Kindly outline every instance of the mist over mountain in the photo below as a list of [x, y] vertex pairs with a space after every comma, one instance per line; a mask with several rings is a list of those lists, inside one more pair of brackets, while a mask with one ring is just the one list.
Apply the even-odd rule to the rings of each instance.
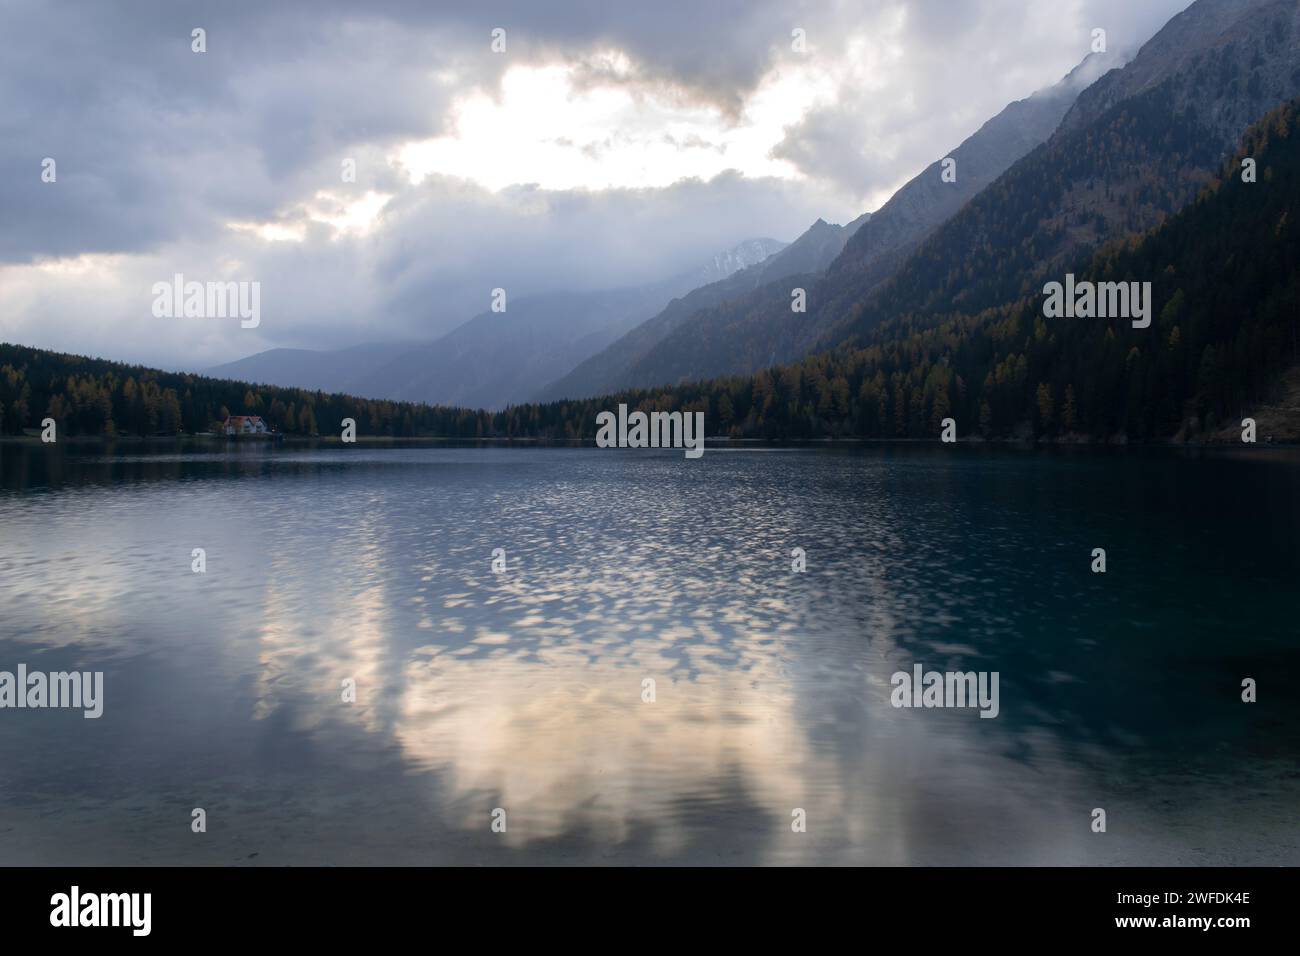
[[367, 343], [339, 350], [319, 350], [276, 348], [204, 370], [204, 374], [222, 378], [323, 391], [356, 394], [374, 372], [417, 344], [408, 342], [395, 343]]
[[698, 267], [660, 281], [636, 287], [577, 292], [560, 292], [507, 298], [505, 312], [485, 311], [433, 342], [369, 343], [347, 349], [323, 351], [275, 349], [206, 370], [210, 375], [377, 398], [494, 409], [529, 399], [544, 383], [567, 370], [661, 308], [671, 298], [702, 283], [709, 284], [779, 253], [787, 244], [768, 238], [747, 240], [710, 258]]
[[857, 288], [869, 289], [890, 275], [923, 238], [948, 219], [1018, 160], [1052, 135], [1079, 95], [1102, 75], [1124, 64], [1118, 54], [1092, 53], [1058, 83], [1009, 105], [949, 154], [955, 162], [956, 182], [944, 182], [942, 159], [937, 160], [901, 188], [873, 217], [868, 227], [855, 235], [832, 267], [836, 273], [854, 273]]
[[724, 280], [733, 274], [764, 262], [773, 256], [779, 254], [788, 247], [787, 243], [768, 238], [748, 240], [716, 255], [694, 274], [685, 274], [681, 278], [701, 286]]
[[[737, 285], [676, 304], [540, 394], [541, 398], [580, 397], [607, 391], [753, 371], [803, 353], [811, 344], [805, 316], [791, 316], [791, 287], [818, 288], [819, 274], [830, 270], [854, 297], [866, 294], [891, 274], [926, 235], [949, 218], [1005, 170], [1052, 134], [1081, 91], [1107, 70], [1121, 64], [1115, 54], [1091, 54], [1060, 82], [1007, 106], [945, 157], [940, 157], [896, 192], [877, 212], [860, 217], [831, 238], [826, 224], [819, 222], [743, 289]], [[944, 182], [941, 176], [942, 160], [949, 158], [956, 161], [956, 182]], [[820, 294], [814, 302], [828, 305]]]
[[1177, 14], [1142, 47], [1140, 53], [1122, 72], [1111, 74], [1090, 87], [1061, 122], [1063, 134], [1081, 128], [1124, 100], [1169, 84], [1170, 106], [1179, 112], [1194, 108], [1200, 123], [1233, 149], [1245, 129], [1280, 103], [1277, 98], [1300, 82], [1300, 61], [1294, 56], [1300, 9], [1292, 0], [1199, 0]]
[[635, 364], [656, 345], [703, 309], [742, 297], [775, 281], [802, 274], [819, 272], [832, 262], [855, 232], [871, 217], [869, 213], [845, 225], [832, 224], [819, 219], [793, 242], [776, 254], [716, 282], [702, 286], [671, 302], [657, 315], [628, 331], [619, 339], [531, 397], [541, 401], [592, 396], [615, 390], [623, 386]]

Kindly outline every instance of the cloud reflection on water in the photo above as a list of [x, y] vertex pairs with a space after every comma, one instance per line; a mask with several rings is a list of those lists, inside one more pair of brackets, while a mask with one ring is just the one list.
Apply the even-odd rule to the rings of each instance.
[[[970, 479], [924, 458], [799, 453], [769, 457], [711, 452], [695, 472], [674, 458], [563, 451], [424, 450], [298, 455], [215, 476], [208, 461], [181, 462], [195, 480], [83, 486], [0, 499], [7, 539], [0, 592], [12, 614], [0, 647], [30, 653], [61, 647], [129, 674], [156, 667], [167, 679], [111, 703], [106, 725], [132, 729], [136, 712], [169, 713], [191, 701], [194, 712], [159, 731], [177, 751], [222, 745], [220, 760], [127, 757], [141, 786], [185, 774], [185, 790], [243, 793], [236, 822], [244, 839], [279, 837], [263, 862], [616, 861], [938, 863], [1109, 862], [1139, 851], [1145, 859], [1179, 859], [1181, 841], [1138, 794], [1119, 792], [1098, 773], [1115, 755], [1098, 731], [1067, 718], [1065, 687], [1096, 688], [1086, 671], [1092, 644], [1074, 640], [1065, 610], [1044, 624], [1037, 608], [1069, 574], [1042, 556], [1042, 515], [1013, 487], [1008, 501], [985, 502], [998, 525], [970, 505]], [[888, 705], [890, 672], [916, 659], [932, 667], [1001, 668], [1011, 699], [999, 721], [979, 721], [974, 713], [896, 711]], [[1149, 827], [1102, 846], [1089, 838], [1086, 812], [1104, 798]], [[209, 574], [189, 573], [189, 547], [208, 548]], [[791, 546], [809, 549], [809, 573], [790, 573]], [[487, 831], [492, 808], [508, 810], [506, 834]], [[791, 833], [790, 811], [807, 810], [809, 833]], [[506, 548], [508, 572], [490, 572], [492, 548]], [[358, 702], [342, 703], [340, 680], [357, 680]], [[54, 746], [30, 771], [57, 764], [67, 749]], [[656, 680], [656, 702], [641, 701], [643, 679]], [[165, 861], [177, 851], [165, 842], [148, 851]], [[89, 798], [100, 797], [93, 781], [72, 781]], [[999, 480], [1027, 481], [998, 461]], [[1035, 679], [1055, 689], [1031, 698]]]

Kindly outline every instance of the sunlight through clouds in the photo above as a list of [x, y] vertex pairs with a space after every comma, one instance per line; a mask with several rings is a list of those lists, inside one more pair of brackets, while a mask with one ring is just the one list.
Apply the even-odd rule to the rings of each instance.
[[311, 223], [328, 226], [333, 230], [333, 239], [348, 235], [366, 236], [380, 223], [382, 211], [394, 194], [369, 190], [360, 197], [352, 199], [334, 192], [322, 190], [317, 192], [312, 200], [302, 204], [291, 214], [266, 222], [234, 221], [227, 223], [228, 229], [254, 235], [268, 242], [287, 241], [302, 242], [306, 239], [308, 227]]
[[[772, 148], [783, 138], [785, 127], [799, 119], [813, 105], [834, 95], [834, 84], [823, 69], [803, 67], [772, 71], [756, 92], [737, 123], [729, 123], [718, 108], [680, 100], [668, 88], [617, 83], [619, 73], [601, 74], [616, 83], [581, 82], [585, 74], [580, 65], [514, 66], [503, 77], [497, 98], [478, 91], [456, 102], [452, 134], [401, 146], [394, 158], [415, 185], [434, 173], [468, 179], [495, 191], [521, 183], [554, 190], [664, 187], [685, 178], [709, 179], [730, 168], [750, 177], [801, 178], [793, 163], [772, 157]], [[608, 53], [602, 60], [626, 64], [626, 56]]]

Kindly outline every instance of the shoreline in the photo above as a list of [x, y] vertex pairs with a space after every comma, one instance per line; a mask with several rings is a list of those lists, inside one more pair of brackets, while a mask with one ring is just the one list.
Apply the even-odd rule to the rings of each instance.
[[[1068, 436], [1042, 439], [964, 437], [950, 444], [963, 446], [1029, 447], [1150, 448], [1300, 448], [1300, 440], [1245, 443], [1227, 438], [1138, 442], [1124, 438], [1094, 439]], [[293, 436], [266, 440], [221, 438], [211, 435], [190, 434], [171, 436], [70, 436], [53, 443], [57, 446], [161, 445], [183, 443], [268, 446], [345, 445], [338, 436], [301, 437]], [[465, 446], [495, 446], [526, 445], [544, 447], [596, 448], [595, 439], [576, 439], [521, 437], [357, 436], [356, 440], [346, 444], [369, 445], [416, 444], [455, 444]], [[775, 447], [896, 445], [905, 446], [946, 444], [939, 439], [919, 438], [793, 438], [774, 439], [709, 436], [705, 438], [706, 447], [755, 446]], [[13, 445], [27, 447], [44, 445], [39, 436], [0, 435], [0, 446]]]

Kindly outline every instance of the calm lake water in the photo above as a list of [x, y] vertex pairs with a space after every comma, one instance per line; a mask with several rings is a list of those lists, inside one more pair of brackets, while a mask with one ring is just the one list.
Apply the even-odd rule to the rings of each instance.
[[[0, 710], [0, 864], [497, 864], [520, 863], [1202, 864], [1299, 863], [1300, 755], [1300, 452], [1212, 452], [871, 446], [849, 449], [709, 449], [698, 462], [670, 452], [562, 448], [218, 446], [39, 446], [0, 443], [0, 669], [104, 671], [104, 714], [94, 721], [73, 710]], [[890, 676], [919, 662], [928, 670], [998, 671], [1001, 711], [892, 708]], [[1241, 702], [1244, 677], [1258, 680], [1258, 703]], [[207, 833], [190, 832], [193, 808], [207, 811]], [[1107, 549], [1107, 573], [1089, 570], [1096, 547]], [[191, 571], [192, 549], [206, 549], [206, 574]], [[1093, 808], [1106, 809], [1107, 832], [1091, 832]], [[794, 547], [806, 549], [807, 572], [791, 572]], [[792, 832], [794, 809], [806, 812], [807, 832]], [[505, 810], [506, 832], [491, 831], [494, 809]], [[492, 571], [493, 549], [505, 549], [506, 571]]]

